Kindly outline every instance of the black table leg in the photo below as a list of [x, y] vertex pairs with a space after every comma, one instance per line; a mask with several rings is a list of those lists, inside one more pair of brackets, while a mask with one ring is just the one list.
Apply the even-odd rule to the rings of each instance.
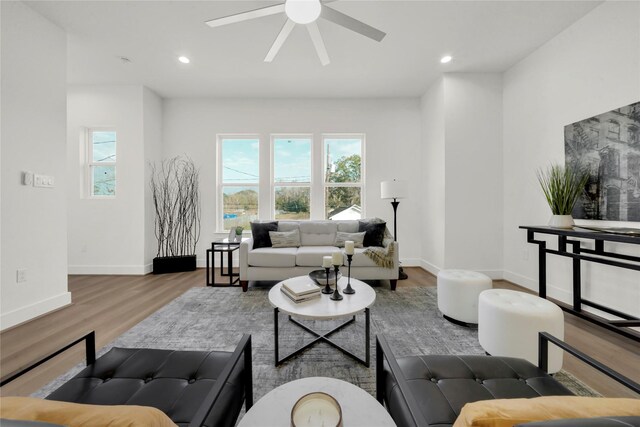
[[275, 362], [275, 366], [278, 366], [279, 362], [279, 348], [278, 335], [279, 331], [278, 324], [278, 316], [279, 310], [276, 306], [276, 308], [274, 308], [274, 336]]
[[[581, 292], [581, 263], [579, 257], [575, 257], [572, 259], [573, 281], [573, 307], [577, 312], [581, 311], [581, 305], [582, 301]], [[579, 255], [580, 253], [580, 241], [569, 241], [573, 248], [572, 253]]]

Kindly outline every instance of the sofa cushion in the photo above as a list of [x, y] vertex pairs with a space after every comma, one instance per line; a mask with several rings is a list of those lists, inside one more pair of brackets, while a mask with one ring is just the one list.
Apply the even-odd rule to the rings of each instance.
[[300, 266], [311, 267], [316, 267], [321, 268], [322, 264], [322, 260], [323, 256], [330, 256], [334, 252], [340, 250], [334, 246], [301, 246], [298, 250], [296, 257], [296, 265]]
[[253, 248], [256, 249], [266, 247], [271, 247], [272, 245], [269, 234], [269, 231], [278, 231], [278, 221], [272, 222], [251, 222], [252, 236], [254, 241]]
[[341, 232], [354, 233], [358, 232], [359, 227], [359, 223], [358, 220], [338, 220], [337, 222], [336, 220], [337, 226], [337, 230]]
[[300, 240], [299, 229], [294, 229], [296, 230], [279, 232], [269, 231], [269, 235], [273, 248], [294, 247], [300, 247]]
[[350, 233], [337, 231], [336, 235], [335, 246], [341, 248], [345, 247], [345, 241], [354, 241], [354, 248], [363, 248], [364, 237], [367, 232], [354, 233]]
[[640, 416], [640, 400], [628, 398], [583, 397], [575, 396], [543, 396], [529, 399], [519, 398], [500, 399], [472, 402], [465, 405], [455, 423], [454, 427], [473, 427], [477, 426], [498, 427], [510, 427], [516, 424], [549, 420], [594, 417], [625, 416]]
[[330, 221], [305, 221], [299, 223], [299, 225], [301, 236], [301, 242], [302, 246], [333, 246], [337, 231], [337, 223]]
[[286, 232], [295, 230], [299, 230], [299, 223], [295, 221], [278, 221], [278, 231], [281, 232]]
[[258, 249], [254, 249], [248, 252], [248, 262], [249, 266], [262, 267], [294, 267], [296, 264], [296, 254], [298, 250], [297, 248], [260, 248]]
[[[378, 267], [374, 261], [363, 253], [366, 251], [366, 248], [355, 248], [353, 257], [352, 258], [352, 267]], [[345, 254], [344, 259], [344, 264], [347, 265], [347, 259]]]
[[363, 243], [364, 247], [375, 246], [383, 246], [383, 241], [386, 228], [386, 222], [379, 222], [359, 221], [359, 232], [366, 232]]

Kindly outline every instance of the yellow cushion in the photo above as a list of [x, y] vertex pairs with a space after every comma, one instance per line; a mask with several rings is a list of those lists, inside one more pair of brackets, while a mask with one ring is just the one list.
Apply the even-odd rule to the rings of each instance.
[[465, 404], [453, 427], [511, 427], [521, 423], [559, 419], [600, 417], [611, 416], [640, 416], [640, 399], [617, 398], [580, 397], [574, 396], [547, 396], [528, 399], [500, 399], [474, 402]]
[[48, 422], [73, 427], [79, 426], [88, 427], [136, 427], [141, 426], [176, 427], [170, 418], [158, 409], [150, 407], [129, 405], [90, 405], [55, 401], [26, 397], [1, 397], [0, 402], [0, 417], [9, 419]]

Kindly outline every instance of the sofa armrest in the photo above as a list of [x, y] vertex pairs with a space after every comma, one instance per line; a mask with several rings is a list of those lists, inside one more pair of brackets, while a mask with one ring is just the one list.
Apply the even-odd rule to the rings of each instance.
[[240, 277], [239, 275], [241, 281], [246, 281], [248, 276], [248, 254], [251, 249], [252, 251], [254, 241], [252, 237], [247, 239], [243, 239], [240, 245], [239, 252], [239, 269]]

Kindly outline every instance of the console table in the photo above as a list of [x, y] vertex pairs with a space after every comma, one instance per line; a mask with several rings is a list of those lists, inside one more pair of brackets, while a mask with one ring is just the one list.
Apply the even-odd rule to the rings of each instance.
[[[538, 245], [539, 263], [539, 296], [547, 299], [546, 278], [546, 254], [554, 254], [572, 259], [573, 285], [572, 294], [573, 300], [571, 305], [555, 301], [563, 310], [640, 342], [640, 332], [631, 328], [640, 326], [640, 318], [622, 312], [595, 302], [582, 298], [581, 281], [581, 261], [585, 261], [613, 266], [640, 272], [640, 257], [611, 252], [605, 249], [605, 242], [611, 242], [636, 245], [640, 245], [640, 237], [584, 230], [568, 229], [561, 229], [544, 226], [520, 226], [519, 228], [527, 230], [527, 242]], [[547, 241], [536, 239], [536, 233], [557, 236], [558, 242], [557, 249], [547, 248]], [[610, 320], [582, 310], [582, 305], [592, 307], [603, 312], [616, 316], [621, 320]], [[590, 240], [594, 241], [594, 249], [581, 247], [582, 240], [576, 239]], [[640, 287], [640, 275], [637, 283]], [[569, 251], [567, 245], [572, 246]]]

